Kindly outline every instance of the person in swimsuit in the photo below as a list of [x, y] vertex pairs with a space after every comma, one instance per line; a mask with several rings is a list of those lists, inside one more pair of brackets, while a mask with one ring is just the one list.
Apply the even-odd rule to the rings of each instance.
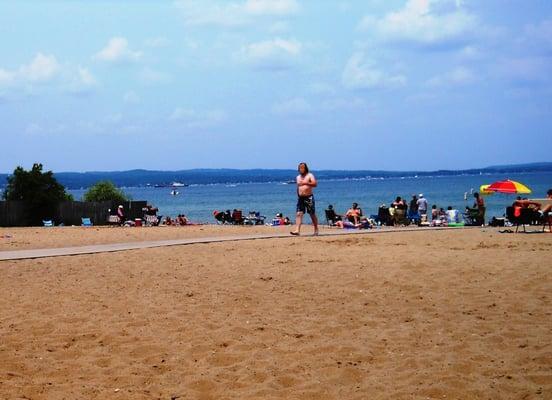
[[296, 209], [297, 213], [296, 222], [296, 229], [290, 232], [291, 234], [296, 236], [300, 235], [301, 228], [304, 214], [306, 213], [310, 215], [314, 229], [314, 235], [318, 235], [318, 221], [315, 208], [315, 201], [313, 193], [313, 188], [317, 187], [317, 181], [313, 174], [309, 172], [309, 169], [306, 163], [300, 163], [298, 166], [298, 170], [299, 174], [296, 179], [297, 185], [297, 193], [298, 197]]

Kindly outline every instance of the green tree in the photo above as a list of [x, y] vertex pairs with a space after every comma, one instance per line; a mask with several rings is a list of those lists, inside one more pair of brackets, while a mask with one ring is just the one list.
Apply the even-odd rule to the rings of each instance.
[[43, 219], [53, 218], [57, 206], [60, 202], [68, 200], [73, 200], [72, 196], [66, 192], [65, 187], [56, 180], [52, 171], [43, 172], [43, 165], [36, 163], [31, 170], [26, 170], [20, 166], [15, 169], [12, 175], [7, 178], [8, 183], [3, 195], [4, 199], [10, 201], [24, 201], [27, 214], [27, 224], [40, 224]]
[[120, 203], [131, 200], [129, 196], [115, 186], [112, 182], [108, 181], [101, 181], [90, 187], [84, 196], [84, 200], [91, 202], [112, 201]]

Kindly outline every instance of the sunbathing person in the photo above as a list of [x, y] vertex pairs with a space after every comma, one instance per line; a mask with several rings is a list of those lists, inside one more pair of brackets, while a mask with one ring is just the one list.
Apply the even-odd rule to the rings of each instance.
[[336, 226], [341, 229], [368, 229], [372, 228], [372, 223], [365, 217], [361, 217], [358, 223], [353, 223], [348, 220], [340, 221], [336, 221]]
[[360, 219], [362, 215], [362, 210], [358, 207], [358, 203], [354, 202], [351, 208], [346, 212], [345, 216], [349, 222], [354, 224], [358, 224], [360, 223]]

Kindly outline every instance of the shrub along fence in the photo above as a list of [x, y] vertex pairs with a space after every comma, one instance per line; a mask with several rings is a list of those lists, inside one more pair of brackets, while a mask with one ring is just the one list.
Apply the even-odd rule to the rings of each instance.
[[[109, 201], [101, 202], [93, 202], [66, 201], [58, 204], [53, 215], [40, 217], [43, 219], [53, 220], [57, 226], [62, 223], [65, 225], [81, 225], [81, 218], [86, 217], [91, 219], [94, 225], [107, 225], [110, 208], [114, 214], [119, 204], [123, 205], [126, 218], [128, 219], [143, 218], [143, 213], [142, 209], [147, 205], [147, 201], [131, 201], [119, 203]], [[20, 201], [0, 201], [0, 226], [5, 227], [29, 226], [29, 216], [24, 203]]]

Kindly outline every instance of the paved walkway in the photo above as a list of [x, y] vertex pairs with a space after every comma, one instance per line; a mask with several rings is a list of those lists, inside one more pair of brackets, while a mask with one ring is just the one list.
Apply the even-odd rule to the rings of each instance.
[[[275, 234], [260, 234], [216, 236], [196, 238], [123, 243], [102, 244], [94, 245], [54, 248], [32, 249], [5, 251], [0, 251], [0, 261], [31, 259], [51, 257], [80, 255], [152, 248], [161, 247], [224, 242], [233, 241], [272, 239], [293, 238], [289, 233], [279, 233]], [[333, 232], [324, 232], [319, 236], [323, 237], [349, 235], [363, 235], [380, 233], [403, 232], [424, 232], [430, 230], [463, 229], [461, 228], [416, 228], [388, 228], [358, 231], [352, 230], [337, 230]], [[301, 237], [312, 237], [307, 234]]]

